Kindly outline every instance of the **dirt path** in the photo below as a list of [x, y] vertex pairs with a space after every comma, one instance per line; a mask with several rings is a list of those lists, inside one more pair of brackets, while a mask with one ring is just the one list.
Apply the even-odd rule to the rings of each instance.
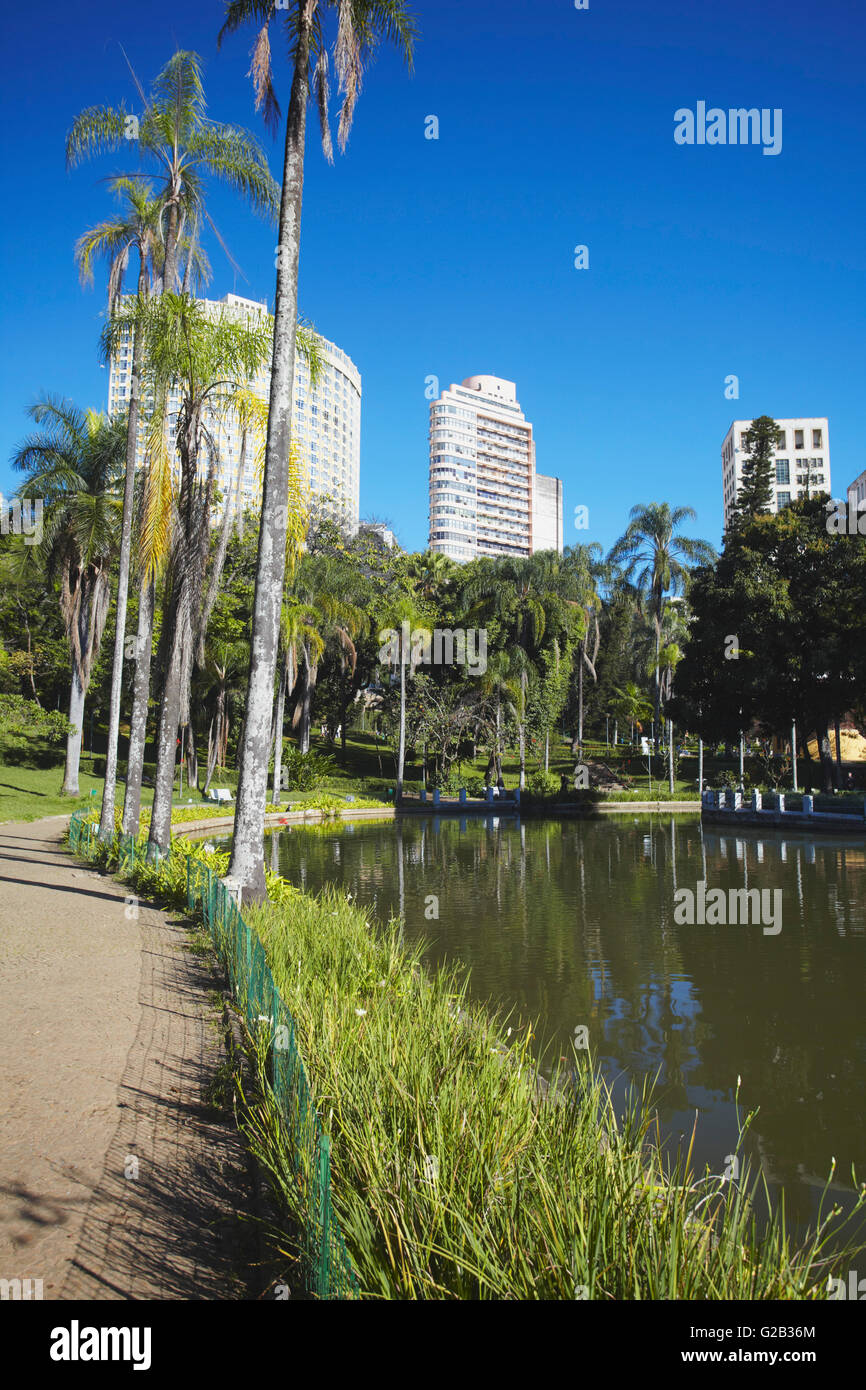
[[42, 1279], [45, 1299], [232, 1299], [252, 1296], [247, 1275], [258, 1249], [254, 1229], [233, 1214], [252, 1207], [254, 1182], [233, 1124], [207, 1105], [204, 1093], [219, 1068], [222, 1052], [213, 1014], [214, 977], [208, 964], [188, 950], [189, 934], [161, 910], [124, 901], [124, 888], [64, 851], [65, 816], [34, 823], [0, 824], [0, 1278]]

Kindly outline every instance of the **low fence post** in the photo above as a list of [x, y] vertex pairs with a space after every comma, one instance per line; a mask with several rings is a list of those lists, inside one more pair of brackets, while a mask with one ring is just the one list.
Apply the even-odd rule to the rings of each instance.
[[317, 1291], [320, 1298], [328, 1300], [330, 1292], [330, 1176], [329, 1139], [325, 1133], [321, 1133], [319, 1140], [319, 1221], [320, 1241], [317, 1280]]

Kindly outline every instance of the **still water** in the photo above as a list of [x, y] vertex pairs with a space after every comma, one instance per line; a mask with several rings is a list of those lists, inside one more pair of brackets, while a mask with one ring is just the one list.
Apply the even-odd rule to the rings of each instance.
[[[698, 816], [611, 817], [595, 822], [411, 816], [394, 821], [285, 829], [271, 840], [266, 857], [285, 877], [311, 891], [335, 882], [380, 920], [402, 915], [407, 939], [426, 942], [431, 961], [459, 961], [469, 968], [471, 992], [526, 1020], [535, 1020], [544, 1057], [569, 1056], [576, 1027], [586, 1027], [592, 1055], [617, 1094], [630, 1082], [657, 1077], [657, 1106], [663, 1137], [673, 1146], [698, 1123], [694, 1154], [697, 1168], [722, 1173], [737, 1143], [736, 1085], [740, 1076], [739, 1113], [759, 1110], [742, 1151], [761, 1166], [773, 1192], [784, 1186], [789, 1213], [797, 1222], [813, 1219], [817, 1197], [836, 1157], [832, 1196], [848, 1208], [853, 1163], [860, 1183], [866, 1178], [866, 841], [855, 838], [701, 828]], [[755, 925], [678, 925], [674, 893], [687, 887], [697, 897], [700, 880], [710, 889], [766, 888], [781, 910], [781, 930]]]

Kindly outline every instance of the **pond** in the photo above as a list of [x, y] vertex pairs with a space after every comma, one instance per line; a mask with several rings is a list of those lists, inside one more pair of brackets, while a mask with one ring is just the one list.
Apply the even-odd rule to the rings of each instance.
[[[835, 1157], [832, 1196], [849, 1207], [854, 1163], [860, 1182], [866, 1177], [866, 1008], [866, 845], [862, 839], [701, 827], [698, 816], [626, 816], [594, 821], [549, 821], [513, 818], [405, 816], [396, 821], [286, 828], [270, 840], [266, 858], [291, 881], [313, 891], [335, 882], [381, 921], [401, 914], [407, 940], [426, 942], [431, 961], [458, 960], [471, 970], [471, 993], [537, 1025], [537, 1043], [544, 1057], [571, 1056], [572, 1041], [584, 1039], [616, 1095], [630, 1083], [653, 1077], [663, 1137], [673, 1146], [690, 1138], [697, 1113], [694, 1161], [723, 1173], [737, 1144], [737, 1080], [740, 1116], [757, 1109], [743, 1152], [760, 1164], [773, 1192], [784, 1186], [789, 1214], [798, 1222], [815, 1218], [816, 1202]], [[762, 906], [771, 913], [756, 922], [727, 894], [741, 888], [765, 890]], [[713, 888], [742, 909], [723, 924], [709, 908]], [[687, 921], [689, 894], [696, 909]]]

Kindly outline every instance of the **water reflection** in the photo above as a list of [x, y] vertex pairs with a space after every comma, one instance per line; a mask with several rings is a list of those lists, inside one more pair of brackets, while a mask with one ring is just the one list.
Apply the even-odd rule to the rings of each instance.
[[[735, 1087], [741, 1075], [740, 1114], [759, 1108], [748, 1146], [772, 1183], [784, 1183], [792, 1216], [807, 1220], [835, 1155], [838, 1190], [851, 1190], [851, 1163], [866, 1177], [864, 966], [866, 959], [866, 847], [861, 839], [711, 827], [705, 834], [696, 818], [618, 816], [599, 822], [542, 822], [492, 815], [484, 817], [407, 817], [386, 825], [294, 827], [277, 835], [267, 855], [286, 876], [309, 890], [336, 881], [381, 919], [402, 915], [407, 940], [426, 940], [433, 960], [458, 959], [470, 968], [473, 993], [539, 1022], [540, 1041], [551, 1056], [567, 1055], [576, 1026], [586, 1025], [594, 1055], [615, 1089], [648, 1075], [658, 1075], [663, 1133], [672, 1141], [690, 1133], [698, 1111], [696, 1162], [721, 1173], [736, 1141]], [[674, 918], [674, 892], [703, 880], [711, 888], [782, 889], [782, 931], [765, 936], [760, 925], [679, 925]], [[438, 900], [438, 918], [429, 916], [430, 899]]]

